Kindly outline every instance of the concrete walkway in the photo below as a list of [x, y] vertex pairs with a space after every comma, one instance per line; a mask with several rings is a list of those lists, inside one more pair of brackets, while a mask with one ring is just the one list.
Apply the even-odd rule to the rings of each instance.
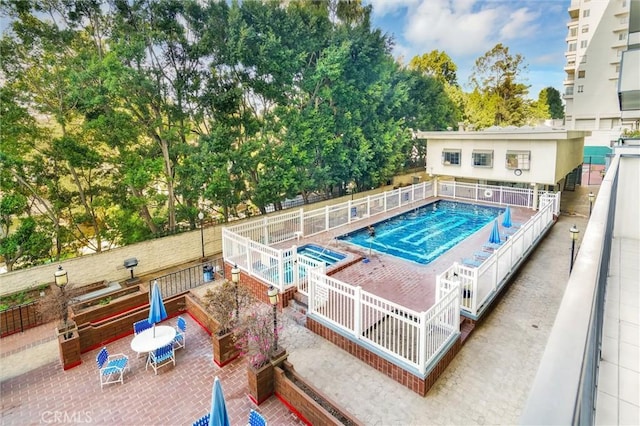
[[[455, 359], [425, 397], [421, 397], [299, 325], [291, 318], [285, 317], [286, 326], [282, 336], [282, 344], [289, 352], [289, 359], [300, 374], [367, 425], [482, 424], [517, 424], [540, 359], [569, 275], [570, 247], [569, 228], [574, 224], [583, 232], [586, 226], [589, 206], [586, 193], [597, 188], [577, 187], [575, 193], [563, 192], [561, 217], [504, 294], [498, 305], [476, 329]], [[196, 334], [202, 347], [194, 348], [195, 342], [184, 352], [184, 361], [158, 381], [167, 385], [171, 392], [151, 392], [160, 400], [150, 408], [146, 396], [143, 403], [115, 404], [125, 390], [128, 399], [140, 398], [137, 381], [152, 380], [153, 375], [137, 372], [122, 385], [111, 386], [100, 393], [96, 373], [92, 366], [96, 351], [84, 354], [82, 366], [61, 373], [56, 347], [50, 335], [52, 327], [46, 325], [25, 333], [0, 340], [0, 388], [2, 399], [1, 424], [39, 424], [51, 409], [40, 402], [55, 399], [57, 383], [64, 384], [65, 398], [57, 400], [54, 410], [76, 412], [81, 409], [89, 410], [94, 424], [108, 423], [101, 401], [108, 401], [118, 408], [117, 424], [188, 424], [207, 410], [212, 375], [222, 375], [223, 386], [232, 387], [246, 379], [239, 363], [220, 370], [210, 365], [210, 345], [200, 329]], [[278, 400], [274, 396], [259, 407], [271, 425], [297, 424]], [[242, 424], [248, 407], [242, 388], [232, 388], [237, 411], [232, 417], [232, 424]], [[163, 402], [184, 413], [162, 414]], [[112, 342], [114, 349], [127, 349], [128, 342]], [[69, 397], [69, 388], [80, 380], [87, 383], [75, 386], [74, 396]], [[64, 401], [70, 399], [74, 405], [67, 407]], [[38, 388], [24, 390], [33, 383]], [[190, 356], [197, 363], [190, 367]], [[28, 401], [23, 395], [30, 394]]]
[[574, 223], [582, 232], [586, 227], [589, 206], [587, 196], [589, 188], [577, 187], [575, 193], [563, 193], [561, 217], [515, 279], [497, 306], [476, 329], [457, 356], [427, 395], [423, 398], [326, 341], [314, 335], [308, 336], [301, 331], [286, 344], [291, 353], [289, 358], [298, 372], [368, 425], [485, 424], [516, 424], [525, 403], [569, 276], [571, 240], [569, 230]]

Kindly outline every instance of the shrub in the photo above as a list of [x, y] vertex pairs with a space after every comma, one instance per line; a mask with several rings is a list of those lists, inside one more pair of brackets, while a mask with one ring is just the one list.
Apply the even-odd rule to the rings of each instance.
[[[233, 331], [236, 321], [236, 286], [231, 282], [225, 281], [208, 290], [203, 297], [203, 301], [207, 310], [219, 324], [219, 328], [216, 332], [219, 336]], [[251, 297], [244, 287], [238, 286], [237, 290], [238, 308], [239, 312], [251, 303]]]
[[236, 346], [242, 355], [246, 357], [251, 367], [258, 369], [267, 364], [275, 353], [275, 340], [282, 328], [279, 322], [277, 327], [274, 331], [273, 314], [272, 306], [261, 303], [255, 303], [243, 312], [234, 330], [236, 341]]

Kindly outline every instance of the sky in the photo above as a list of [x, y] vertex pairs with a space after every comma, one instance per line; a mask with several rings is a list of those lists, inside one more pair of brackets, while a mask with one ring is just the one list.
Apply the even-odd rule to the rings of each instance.
[[437, 49], [446, 53], [458, 67], [458, 81], [465, 90], [470, 90], [468, 83], [475, 61], [500, 42], [507, 47], [512, 55], [521, 54], [527, 67], [522, 76], [522, 82], [529, 85], [529, 98], [536, 99], [543, 88], [551, 86], [563, 93], [563, 86], [566, 42], [569, 0], [366, 0], [362, 2], [373, 6], [372, 25], [392, 37], [394, 44], [393, 55], [407, 63], [414, 57]]

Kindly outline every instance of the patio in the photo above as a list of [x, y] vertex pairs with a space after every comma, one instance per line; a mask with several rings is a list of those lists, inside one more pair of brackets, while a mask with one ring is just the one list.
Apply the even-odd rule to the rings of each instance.
[[[189, 315], [184, 314], [187, 325], [187, 348], [176, 351], [176, 366], [161, 369], [156, 377], [152, 369], [145, 371], [145, 357], [138, 358], [130, 346], [133, 334], [106, 345], [111, 354], [122, 353], [129, 356], [130, 371], [125, 372], [124, 384], [108, 384], [101, 391], [95, 359], [99, 349], [82, 354], [82, 365], [66, 371], [61, 370], [56, 344], [53, 340], [53, 324], [48, 324], [2, 339], [0, 359], [2, 406], [0, 422], [7, 425], [52, 423], [125, 424], [156, 424], [189, 425], [210, 410], [212, 384], [216, 375], [221, 379], [231, 424], [246, 424], [251, 408], [261, 413], [271, 425], [303, 425], [274, 395], [257, 407], [247, 397], [246, 365], [243, 359], [238, 359], [221, 369], [213, 362], [210, 336]], [[176, 317], [162, 322], [162, 324], [175, 326]], [[14, 368], [13, 363], [25, 363], [26, 369]]]

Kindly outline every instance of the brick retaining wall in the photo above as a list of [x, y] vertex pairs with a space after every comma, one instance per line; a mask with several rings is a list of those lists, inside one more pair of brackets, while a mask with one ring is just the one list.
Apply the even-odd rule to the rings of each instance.
[[424, 396], [460, 350], [461, 346], [459, 337], [455, 343], [432, 370], [424, 378], [415, 375], [403, 369], [384, 358], [347, 338], [309, 317], [307, 317], [306, 326], [313, 332], [336, 345], [394, 380], [400, 383], [422, 396]]

